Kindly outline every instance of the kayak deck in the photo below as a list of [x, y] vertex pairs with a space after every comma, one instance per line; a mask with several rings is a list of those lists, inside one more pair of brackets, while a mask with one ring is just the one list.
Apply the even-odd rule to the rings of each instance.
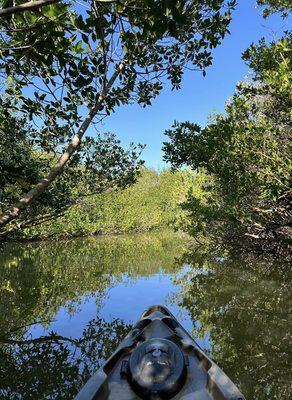
[[234, 384], [220, 368], [210, 359], [177, 321], [167, 308], [160, 306], [152, 306], [142, 314], [141, 318], [100, 370], [95, 373], [76, 396], [74, 400], [88, 400], [92, 399], [105, 400], [133, 400], [144, 399], [155, 400], [163, 399], [184, 400], [246, 400]]

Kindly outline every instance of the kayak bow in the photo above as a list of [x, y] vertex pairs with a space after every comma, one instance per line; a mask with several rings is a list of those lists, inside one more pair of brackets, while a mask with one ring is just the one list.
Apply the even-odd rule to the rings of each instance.
[[76, 396], [74, 400], [136, 400], [140, 399], [151, 400], [169, 399], [178, 400], [246, 400], [234, 384], [225, 374], [203, 351], [178, 322], [168, 309], [162, 306], [152, 306], [142, 314], [141, 318], [100, 370], [95, 373]]

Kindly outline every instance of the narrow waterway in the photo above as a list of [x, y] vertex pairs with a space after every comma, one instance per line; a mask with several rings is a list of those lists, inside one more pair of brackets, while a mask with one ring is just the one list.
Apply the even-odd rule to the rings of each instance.
[[272, 399], [291, 400], [291, 266], [283, 261], [231, 253], [226, 251], [212, 251], [206, 246], [191, 250], [188, 237], [167, 231], [157, 233], [109, 237], [102, 237], [24, 244], [8, 244], [0, 248], [0, 399], [70, 399], [93, 372], [114, 349], [145, 308], [154, 304], [165, 304], [192, 334], [198, 342], [236, 383], [248, 399], [257, 400]]

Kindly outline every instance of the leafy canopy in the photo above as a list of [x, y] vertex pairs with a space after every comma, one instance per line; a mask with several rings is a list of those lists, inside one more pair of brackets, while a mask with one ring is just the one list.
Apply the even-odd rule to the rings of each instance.
[[[79, 149], [62, 175], [24, 214], [18, 226], [22, 228], [49, 220], [62, 214], [80, 199], [93, 193], [99, 193], [109, 188], [123, 188], [134, 182], [142, 164], [139, 158], [143, 146], [131, 144], [127, 149], [123, 148], [119, 140], [111, 133], [97, 134], [95, 138], [86, 137], [82, 148]], [[51, 167], [56, 161], [59, 149], [51, 144], [49, 149], [43, 149], [42, 137], [37, 129], [30, 123], [26, 122], [25, 117], [17, 117], [7, 109], [0, 111], [0, 211], [9, 208], [33, 186], [46, 175]]]
[[[136, 102], [143, 106], [150, 105], [152, 101], [161, 91], [166, 82], [170, 82], [173, 89], [180, 89], [185, 68], [203, 71], [212, 63], [212, 50], [221, 43], [227, 31], [235, 1], [209, 0], [198, 2], [194, 0], [118, 0], [113, 2], [85, 1], [82, 5], [78, 2], [59, 2], [23, 12], [15, 12], [11, 15], [0, 16], [1, 33], [0, 72], [4, 83], [0, 95], [0, 110], [8, 110], [25, 124], [30, 124], [32, 128], [28, 140], [33, 139], [33, 145], [50, 157], [50, 153], [65, 154], [77, 134], [79, 142], [83, 137], [82, 145], [68, 153], [70, 162], [78, 157], [83, 165], [87, 163], [93, 151], [97, 152], [98, 164], [103, 171], [111, 168], [113, 150], [120, 144], [113, 141], [101, 149], [102, 139], [83, 138], [88, 126], [92, 123], [91, 137], [95, 135], [93, 128], [119, 106]], [[1, 218], [1, 224], [5, 224], [27, 207], [27, 200], [33, 203], [46, 187], [44, 181], [40, 189], [14, 207], [17, 213], [10, 211]], [[131, 157], [121, 155], [127, 171]], [[123, 163], [118, 161], [119, 169], [123, 169]], [[56, 179], [57, 171], [48, 182]]]
[[276, 12], [280, 12], [283, 17], [287, 17], [289, 13], [292, 9], [291, 1], [289, 0], [258, 0], [257, 2], [260, 6], [264, 6], [265, 7], [263, 13], [264, 17], [267, 17]]
[[173, 88], [180, 88], [184, 67], [204, 70], [212, 62], [211, 50], [219, 44], [228, 30], [230, 19], [230, 11], [235, 2], [207, 0], [199, 2], [187, 0], [167, 1], [141, 0], [139, 1], [118, 1], [110, 3], [85, 2], [83, 8], [77, 4], [58, 3], [43, 8], [38, 12], [28, 12], [23, 15], [14, 15], [9, 21], [1, 20], [5, 33], [2, 34], [2, 50], [0, 68], [7, 82], [1, 102], [3, 107], [8, 105], [39, 124], [45, 145], [49, 145], [53, 138], [61, 144], [69, 138], [82, 121], [85, 107], [90, 107], [96, 102], [117, 65], [124, 62], [118, 84], [110, 90], [97, 117], [97, 122], [113, 111], [116, 106], [134, 101], [144, 105], [151, 104], [151, 100], [161, 91], [165, 77], [169, 80]]
[[[291, 107], [292, 103], [291, 92], [291, 35], [288, 31], [283, 38], [268, 45], [263, 39], [258, 45], [252, 45], [242, 56], [253, 70], [253, 81], [239, 84], [232, 100], [228, 103], [224, 114], [215, 116], [213, 121], [203, 128], [191, 122], [176, 123], [166, 133], [170, 139], [164, 146], [166, 160], [171, 162], [175, 168], [185, 164], [195, 169], [203, 169], [210, 177], [206, 190], [208, 201], [203, 203], [200, 199], [191, 198], [189, 205], [194, 219], [194, 226], [203, 228], [199, 221], [203, 219], [205, 228], [212, 226], [212, 220], [231, 221], [250, 227], [257, 223], [257, 229], [262, 229], [265, 224], [270, 230], [289, 224], [289, 212], [282, 206], [276, 206], [277, 199], [289, 192], [291, 185]], [[255, 216], [253, 212], [260, 213], [260, 216]]]

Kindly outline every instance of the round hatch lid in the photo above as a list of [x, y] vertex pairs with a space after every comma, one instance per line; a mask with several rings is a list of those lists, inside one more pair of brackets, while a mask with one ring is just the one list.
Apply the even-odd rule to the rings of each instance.
[[173, 397], [181, 388], [185, 382], [186, 372], [185, 358], [181, 350], [176, 344], [169, 340], [155, 338], [142, 343], [132, 353], [129, 360], [129, 372], [128, 377], [132, 388], [138, 395], [144, 399], [148, 399], [156, 395], [166, 399]]

